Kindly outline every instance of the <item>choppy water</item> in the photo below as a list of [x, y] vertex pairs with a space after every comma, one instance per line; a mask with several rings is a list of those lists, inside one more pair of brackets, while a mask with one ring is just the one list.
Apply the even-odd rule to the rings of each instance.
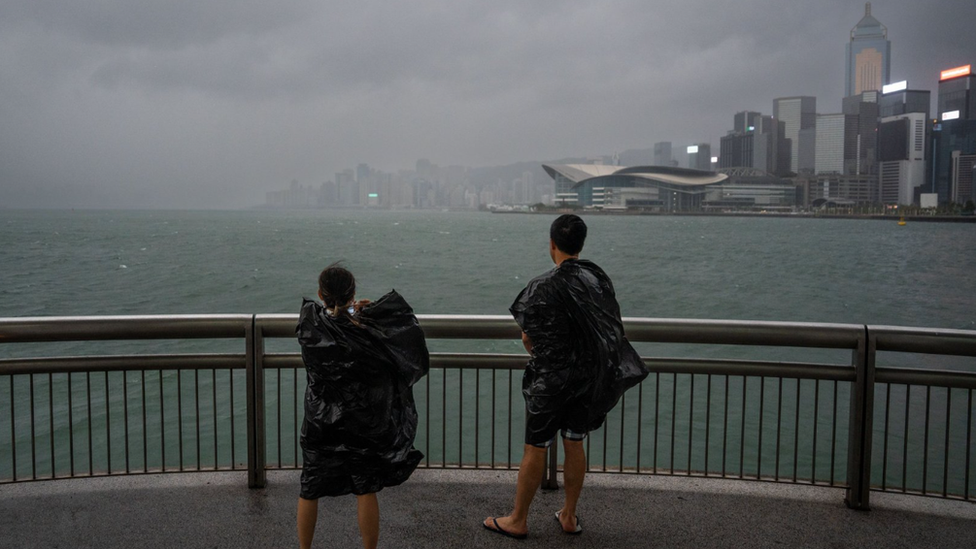
[[[374, 298], [395, 287], [420, 313], [505, 314], [513, 298], [529, 279], [549, 268], [547, 233], [552, 216], [441, 212], [320, 211], [316, 212], [42, 212], [0, 211], [0, 316], [223, 313], [297, 313], [303, 295], [314, 296], [317, 273], [327, 264], [342, 258], [358, 278], [359, 297]], [[590, 233], [583, 255], [601, 265], [614, 281], [624, 316], [860, 323], [974, 329], [976, 321], [976, 225], [915, 222], [903, 227], [880, 221], [777, 218], [591, 216], [586, 218]], [[51, 351], [79, 353], [105, 352], [105, 344], [4, 345], [0, 357]], [[433, 350], [461, 349], [483, 352], [520, 352], [519, 342], [432, 342]], [[842, 353], [808, 353], [801, 357], [776, 348], [761, 356], [794, 360], [849, 360]], [[678, 355], [692, 352], [682, 346], [640, 346], [645, 355]], [[454, 386], [456, 378], [433, 376], [432, 395]], [[210, 403], [221, 410], [214, 415], [226, 419], [230, 408], [222, 395]], [[0, 386], [0, 409], [9, 409], [10, 389]], [[721, 351], [736, 356], [758, 356], [759, 350], [746, 350]], [[975, 368], [967, 361], [953, 361], [948, 367]], [[16, 387], [17, 402], [27, 398], [26, 387]], [[0, 463], [0, 476], [7, 476], [11, 464]], [[156, 352], [168, 344], [158, 343], [143, 348]], [[280, 348], [293, 351], [293, 342], [278, 342]], [[68, 391], [63, 387], [54, 392], [56, 402]], [[679, 400], [691, 388], [681, 384]], [[214, 443], [223, 448], [230, 440], [220, 439]], [[285, 393], [294, 379], [285, 377]], [[165, 429], [183, 426], [174, 420]], [[73, 384], [71, 393], [85, 394]], [[205, 380], [200, 392], [211, 391]], [[176, 391], [166, 388], [169, 400]]]

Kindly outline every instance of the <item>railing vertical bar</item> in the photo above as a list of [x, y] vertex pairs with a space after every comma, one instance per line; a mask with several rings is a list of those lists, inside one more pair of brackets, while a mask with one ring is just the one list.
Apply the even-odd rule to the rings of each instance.
[[670, 462], [671, 475], [675, 474], [675, 450], [676, 428], [676, 407], [677, 385], [677, 373], [672, 374], [673, 379], [672, 388], [672, 399], [671, 434], [670, 445], [671, 447]]
[[926, 386], [925, 399], [925, 418], [923, 454], [923, 467], [922, 490], [923, 495], [927, 495], [928, 462], [927, 462], [929, 450], [929, 433], [931, 394], [931, 386]]
[[722, 456], [722, 471], [721, 475], [724, 479], [727, 475], [727, 453], [728, 431], [728, 416], [729, 388], [729, 376], [724, 376], [725, 381], [723, 411], [723, 433]]
[[705, 476], [708, 476], [709, 468], [709, 453], [710, 431], [710, 413], [711, 395], [712, 375], [708, 374], [706, 378], [706, 403], [705, 426], [705, 440], [704, 463], [703, 472]]
[[36, 442], [35, 419], [35, 415], [34, 378], [34, 374], [30, 374], [30, 414], [31, 436], [31, 473], [32, 479], [36, 480]]
[[161, 469], [164, 473], [166, 470], [166, 462], [165, 458], [166, 454], [165, 423], [164, 400], [164, 392], [163, 371], [160, 369], [158, 378], [159, 382], [160, 415], [160, 433], [161, 455]]
[[796, 404], [795, 409], [794, 440], [793, 471], [792, 483], [796, 483], [798, 476], [798, 469], [799, 427], [801, 387], [801, 380], [796, 378]]
[[123, 399], [123, 412], [124, 420], [125, 468], [126, 474], [130, 474], [130, 453], [129, 449], [130, 443], [129, 437], [128, 404], [128, 390], [127, 377], [128, 371], [123, 371], [123, 389], [122, 393]]
[[968, 392], [967, 413], [966, 440], [966, 455], [964, 467], [965, 472], [964, 489], [964, 500], [970, 500], [970, 470], [972, 467], [971, 456], [972, 436], [972, 425], [973, 409], [972, 405], [973, 395], [973, 391], [971, 388]]
[[276, 396], [277, 400], [276, 404], [277, 408], [276, 416], [277, 424], [277, 464], [279, 469], [281, 468], [283, 463], [282, 450], [282, 410], [281, 387], [281, 370], [280, 368], [276, 370]]
[[832, 431], [831, 451], [830, 468], [830, 486], [835, 486], [836, 455], [837, 429], [837, 415], [838, 393], [838, 381], [833, 379], [833, 396]]
[[907, 492], [907, 474], [908, 452], [909, 422], [910, 416], [909, 417], [910, 403], [911, 385], [907, 383], [906, 388], [905, 414], [903, 445], [902, 476], [902, 491], [903, 493]]
[[475, 438], [474, 447], [474, 467], [479, 469], [479, 464], [480, 420], [480, 386], [481, 370], [476, 368], [475, 372], [476, 376], [474, 405], [475, 409], [475, 419], [474, 434]]
[[747, 388], [748, 376], [742, 376], [742, 406], [740, 431], [740, 458], [739, 477], [740, 479], [744, 478], [744, 466], [745, 444], [746, 410], [747, 412]]
[[620, 405], [621, 414], [620, 429], [619, 463], [619, 471], [624, 472], [624, 440], [625, 430], [626, 392], [621, 396]]
[[654, 474], [658, 474], [658, 452], [659, 430], [660, 402], [660, 373], [655, 371], [655, 416], [654, 425], [653, 448], [652, 469]]
[[56, 478], [55, 447], [54, 410], [53, 399], [53, 374], [48, 372], [49, 414], [49, 428], [51, 457], [51, 477], [52, 479]]
[[91, 401], [91, 389], [90, 376], [91, 372], [86, 372], [86, 386], [87, 408], [86, 410], [88, 423], [88, 450], [89, 476], [93, 476], [93, 454], [92, 417], [93, 413]]
[[603, 446], [602, 450], [603, 454], [602, 463], [602, 469], [604, 472], [607, 471], [607, 446], [608, 428], [606, 420], [602, 428], [603, 434]]
[[777, 404], [777, 418], [776, 441], [775, 469], [774, 478], [778, 482], [780, 471], [780, 460], [782, 447], [781, 442], [782, 419], [783, 411], [782, 405], [783, 383], [783, 379], [781, 376], [778, 381]]
[[106, 445], [107, 467], [107, 473], [112, 474], [111, 428], [110, 417], [110, 400], [111, 402], [109, 387], [109, 371], [104, 372], [105, 384], [106, 425]]
[[495, 467], [496, 423], [497, 418], [496, 415], [497, 382], [497, 372], [493, 370], [491, 372], [492, 387], [491, 416], [491, 445], [490, 458], [491, 468], [494, 469]]
[[265, 349], [265, 335], [257, 315], [251, 315], [250, 322], [244, 323], [246, 375], [245, 381], [247, 404], [246, 408], [247, 418], [247, 455], [248, 487], [252, 489], [265, 488], [267, 483], [267, 417], [266, 394], [267, 390], [264, 365]]
[[762, 461], [762, 443], [763, 439], [764, 407], [765, 377], [760, 376], [760, 388], [759, 409], [758, 436], [757, 469], [756, 479], [761, 479]]
[[459, 368], [458, 373], [458, 423], [458, 432], [459, 436], [458, 443], [458, 468], [463, 467], [463, 429], [464, 425], [463, 414], [463, 376], [464, 370]]
[[233, 470], [237, 469], [236, 454], [236, 441], [235, 418], [234, 395], [235, 391], [234, 380], [234, 370], [228, 370], [229, 388], [229, 417], [230, 421], [231, 461], [231, 469]]
[[692, 460], [694, 417], [694, 404], [695, 382], [695, 374], [690, 374], [689, 410], [688, 441], [687, 475], [691, 476], [692, 470]]
[[[69, 439], [69, 459], [70, 477], [75, 477], [74, 452], [74, 433], [73, 410], [73, 398], [72, 375], [70, 371], [67, 375], [68, 395], [68, 409]], [[13, 402], [13, 394], [11, 390], [11, 402]]]
[[512, 419], [513, 413], [512, 409], [513, 377], [513, 371], [508, 369], [508, 433], [507, 437], [508, 443], [507, 445], [508, 449], [507, 462], [508, 460], [508, 468], [511, 469], [512, 465], [511, 457], [512, 445]]
[[643, 423], [643, 381], [638, 386], [638, 404], [637, 427], [637, 443], [636, 450], [635, 473], [638, 474], [641, 472], [642, 437]]
[[425, 396], [425, 405], [426, 409], [425, 416], [425, 432], [426, 451], [425, 453], [426, 465], [429, 469], [431, 460], [430, 451], [430, 441], [432, 434], [430, 430], [430, 402], [431, 398], [430, 381], [431, 376], [429, 373], [425, 378], [426, 387]]
[[885, 409], [884, 432], [883, 438], [882, 459], [882, 473], [881, 490], [884, 491], [887, 487], [888, 450], [889, 430], [891, 405], [891, 383], [886, 383]]
[[441, 449], [442, 453], [442, 467], [447, 467], [446, 454], [447, 449], [446, 442], [446, 433], [447, 429], [446, 420], [447, 416], [446, 411], [446, 400], [447, 370], [445, 367], [442, 371], [442, 413], [441, 415], [443, 428], [442, 429], [442, 445]]
[[820, 415], [819, 412], [819, 393], [820, 379], [814, 381], [814, 416], [813, 429], [812, 452], [811, 479], [812, 484], [817, 484], [816, 467], [818, 440], [818, 428]]
[[216, 371], [215, 367], [212, 371], [212, 394], [213, 400], [212, 415], [213, 423], [214, 445], [214, 470], [219, 470], [219, 456], [218, 425], [217, 394]]
[[177, 393], [178, 415], [177, 425], [178, 427], [178, 433], [179, 471], [184, 471], [183, 429], [183, 423], [182, 394], [182, 370], [177, 370]]
[[194, 391], [196, 430], [195, 434], [196, 450], [196, 470], [201, 471], [201, 448], [200, 425], [200, 387], [199, 374], [200, 370], [194, 370]]
[[294, 458], [294, 465], [297, 469], [299, 465], [298, 458], [298, 453], [300, 432], [300, 426], [298, 420], [299, 399], [298, 386], [299, 371], [297, 368], [293, 370], [293, 426], [294, 440], [293, 444]]
[[16, 459], [17, 455], [16, 446], [16, 429], [15, 404], [14, 375], [9, 375], [10, 399], [10, 414], [11, 436], [12, 473], [12, 477], [13, 481], [17, 481], [17, 464]]
[[947, 396], [946, 400], [945, 443], [944, 460], [943, 483], [942, 497], [945, 498], [947, 495], [948, 480], [949, 460], [950, 438], [951, 414], [952, 388], [946, 387]]
[[140, 372], [142, 411], [142, 430], [143, 452], [143, 472], [148, 473], [148, 443], [147, 418], [148, 414], [146, 406], [146, 371], [144, 370]]

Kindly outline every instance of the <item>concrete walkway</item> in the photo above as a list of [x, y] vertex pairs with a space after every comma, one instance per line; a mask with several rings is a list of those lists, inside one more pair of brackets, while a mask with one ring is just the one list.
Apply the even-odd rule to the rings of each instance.
[[[515, 473], [491, 471], [419, 471], [403, 486], [381, 491], [381, 547], [396, 548], [566, 547], [581, 548], [641, 547], [842, 547], [971, 548], [976, 546], [976, 504], [889, 494], [872, 494], [872, 512], [849, 511], [843, 504], [843, 490], [712, 479], [626, 476], [592, 474], [587, 479], [579, 512], [584, 531], [580, 537], [563, 536], [551, 514], [561, 506], [562, 492], [540, 492], [533, 505], [529, 539], [519, 542], [484, 531], [480, 523], [486, 515], [507, 513], [514, 495]], [[296, 547], [295, 514], [299, 472], [269, 472], [269, 486], [263, 490], [248, 490], [244, 473], [193, 473], [37, 482], [0, 486], [0, 547], [112, 548], [117, 547], [257, 548]], [[360, 548], [353, 496], [322, 500], [315, 547]]]

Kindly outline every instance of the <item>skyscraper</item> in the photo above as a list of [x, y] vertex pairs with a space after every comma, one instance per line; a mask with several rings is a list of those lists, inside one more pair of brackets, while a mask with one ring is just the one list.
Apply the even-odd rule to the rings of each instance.
[[890, 70], [891, 42], [887, 39], [887, 28], [871, 15], [871, 5], [869, 1], [865, 6], [865, 15], [850, 32], [850, 41], [846, 47], [846, 90], [845, 97], [858, 95], [865, 91], [878, 91], [889, 82]]
[[711, 171], [711, 153], [710, 144], [706, 143], [700, 143], [696, 145], [687, 146], [688, 162], [688, 168], [695, 169], [706, 171]]
[[795, 173], [812, 172], [814, 168], [814, 157], [815, 137], [814, 130], [816, 123], [816, 97], [806, 96], [778, 98], [774, 100], [773, 111], [773, 117], [784, 123], [784, 138], [789, 139], [791, 143], [789, 171]]
[[654, 144], [654, 164], [660, 166], [673, 166], [672, 161], [672, 144], [669, 140], [665, 142], [659, 142]]
[[923, 187], [926, 175], [926, 114], [919, 112], [913, 112], [882, 118], [879, 130], [879, 170], [880, 174], [879, 199], [885, 204], [909, 205], [915, 203], [915, 189]]
[[938, 112], [939, 122], [933, 131], [932, 144], [932, 191], [938, 194], [939, 203], [962, 202], [973, 199], [970, 168], [971, 159], [976, 153], [976, 88], [976, 77], [973, 73], [971, 64], [942, 71], [939, 85]]
[[956, 119], [967, 120], [976, 119], [976, 76], [973, 72], [971, 64], [942, 71], [939, 84], [938, 99], [938, 115], [941, 120], [951, 120]]
[[867, 91], [858, 95], [843, 98], [843, 112], [845, 116], [844, 147], [844, 175], [871, 175], [876, 174], [879, 111], [878, 102], [878, 91]]
[[845, 116], [842, 112], [835, 114], [817, 114], [815, 153], [815, 173], [820, 174], [842, 174], [844, 167], [844, 148]]

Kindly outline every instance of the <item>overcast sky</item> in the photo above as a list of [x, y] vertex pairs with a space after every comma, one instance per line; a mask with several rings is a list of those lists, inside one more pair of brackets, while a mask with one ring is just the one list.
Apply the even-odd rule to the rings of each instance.
[[[757, 110], [771, 115], [774, 97], [814, 94], [820, 113], [840, 112], [848, 34], [864, 13], [864, 2], [776, 0], [601, 0], [584, 1], [526, 0], [319, 1], [213, 0], [4, 0], [0, 6], [0, 207], [245, 207], [263, 202], [265, 191], [285, 187], [292, 179], [316, 185], [361, 162], [386, 171], [411, 168], [419, 157], [441, 165], [492, 166], [520, 161], [607, 154], [670, 139], [678, 148], [694, 142], [711, 142], [715, 152], [736, 111]], [[976, 62], [976, 2], [969, 0], [880, 0], [873, 3], [872, 14], [887, 26], [892, 46], [892, 78], [935, 93], [939, 70]]]

